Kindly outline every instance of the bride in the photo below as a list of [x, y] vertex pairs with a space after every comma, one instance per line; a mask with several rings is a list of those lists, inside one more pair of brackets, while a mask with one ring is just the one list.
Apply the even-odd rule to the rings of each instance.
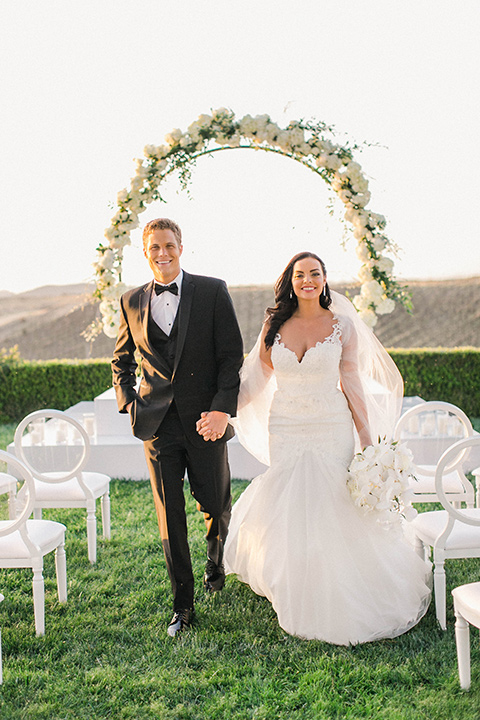
[[426, 612], [430, 600], [429, 567], [396, 530], [387, 530], [355, 506], [346, 485], [347, 470], [355, 451], [355, 436], [362, 449], [380, 436], [390, 435], [401, 407], [403, 384], [398, 369], [371, 331], [364, 325], [347, 299], [328, 289], [324, 264], [314, 253], [302, 252], [292, 259], [275, 285], [275, 307], [267, 309], [267, 319], [258, 340], [243, 367], [238, 416], [234, 424], [241, 442], [270, 468], [250, 483], [234, 506], [225, 549], [225, 568], [271, 602], [282, 628], [292, 635], [344, 645], [395, 637], [413, 627]]

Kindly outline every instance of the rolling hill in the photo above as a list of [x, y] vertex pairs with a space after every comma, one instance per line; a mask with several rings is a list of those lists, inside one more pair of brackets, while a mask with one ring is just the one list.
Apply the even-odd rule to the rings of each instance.
[[[8, 349], [17, 344], [21, 358], [29, 360], [41, 360], [57, 358], [110, 358], [115, 342], [102, 334], [94, 343], [87, 343], [81, 334], [94, 318], [98, 309], [91, 301], [92, 286], [87, 285], [45, 286], [20, 294], [16, 294], [0, 291], [0, 348]], [[375, 332], [385, 346], [398, 348], [480, 346], [480, 276], [467, 279], [456, 279], [440, 281], [413, 281], [408, 283], [412, 295], [414, 310], [411, 315], [399, 307], [390, 315], [380, 317]], [[273, 290], [265, 286], [244, 286], [230, 288], [247, 350], [251, 349], [261, 326], [265, 307], [273, 302]], [[334, 286], [340, 292], [356, 293], [356, 286]]]

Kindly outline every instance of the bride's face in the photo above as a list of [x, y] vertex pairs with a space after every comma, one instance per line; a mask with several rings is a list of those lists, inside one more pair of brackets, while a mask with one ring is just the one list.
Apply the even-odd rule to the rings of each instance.
[[293, 291], [299, 299], [319, 299], [324, 287], [326, 279], [324, 275], [319, 261], [314, 258], [308, 257], [296, 262], [293, 268], [292, 279], [292, 283]]

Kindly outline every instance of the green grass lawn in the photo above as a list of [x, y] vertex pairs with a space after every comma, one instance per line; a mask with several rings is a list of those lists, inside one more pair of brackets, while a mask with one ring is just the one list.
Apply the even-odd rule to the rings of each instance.
[[[57, 600], [53, 555], [45, 560], [46, 610], [46, 636], [35, 637], [30, 570], [0, 571], [0, 590], [6, 597], [0, 608], [3, 647], [4, 683], [0, 690], [0, 719], [47, 720], [110, 718], [114, 720], [151, 720], [310, 719], [455, 720], [480, 718], [480, 649], [477, 631], [472, 633], [472, 690], [467, 693], [460, 691], [457, 673], [451, 588], [479, 578], [479, 560], [447, 562], [448, 631], [438, 629], [433, 606], [419, 625], [400, 638], [347, 648], [290, 637], [280, 629], [270, 604], [230, 576], [221, 594], [207, 596], [201, 586], [205, 549], [203, 520], [188, 492], [189, 530], [197, 588], [195, 625], [174, 641], [165, 634], [171, 615], [171, 599], [148, 482], [113, 481], [111, 487], [112, 511], [112, 540], [99, 540], [97, 565], [88, 564], [84, 513], [77, 511], [48, 511], [43, 514], [67, 524], [68, 603], [60, 606]], [[233, 481], [234, 497], [238, 497], [246, 483]]]

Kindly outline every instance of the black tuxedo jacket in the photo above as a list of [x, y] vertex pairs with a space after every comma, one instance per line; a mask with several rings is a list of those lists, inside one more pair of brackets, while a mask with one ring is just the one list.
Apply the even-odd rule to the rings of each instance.
[[[184, 271], [179, 309], [177, 342], [173, 371], [159, 352], [152, 345], [148, 334], [149, 304], [154, 281], [125, 293], [120, 300], [121, 314], [119, 332], [112, 363], [113, 380], [120, 412], [127, 412], [126, 406], [133, 401], [130, 412], [133, 434], [143, 440], [148, 440], [155, 434], [174, 399], [184, 431], [191, 442], [198, 447], [206, 443], [196, 431], [195, 425], [202, 411], [217, 410], [235, 416], [239, 383], [238, 373], [243, 361], [243, 345], [232, 302], [223, 280], [189, 274]], [[137, 393], [135, 351], [141, 357], [141, 382]], [[234, 435], [230, 424], [223, 439], [227, 440]]]

